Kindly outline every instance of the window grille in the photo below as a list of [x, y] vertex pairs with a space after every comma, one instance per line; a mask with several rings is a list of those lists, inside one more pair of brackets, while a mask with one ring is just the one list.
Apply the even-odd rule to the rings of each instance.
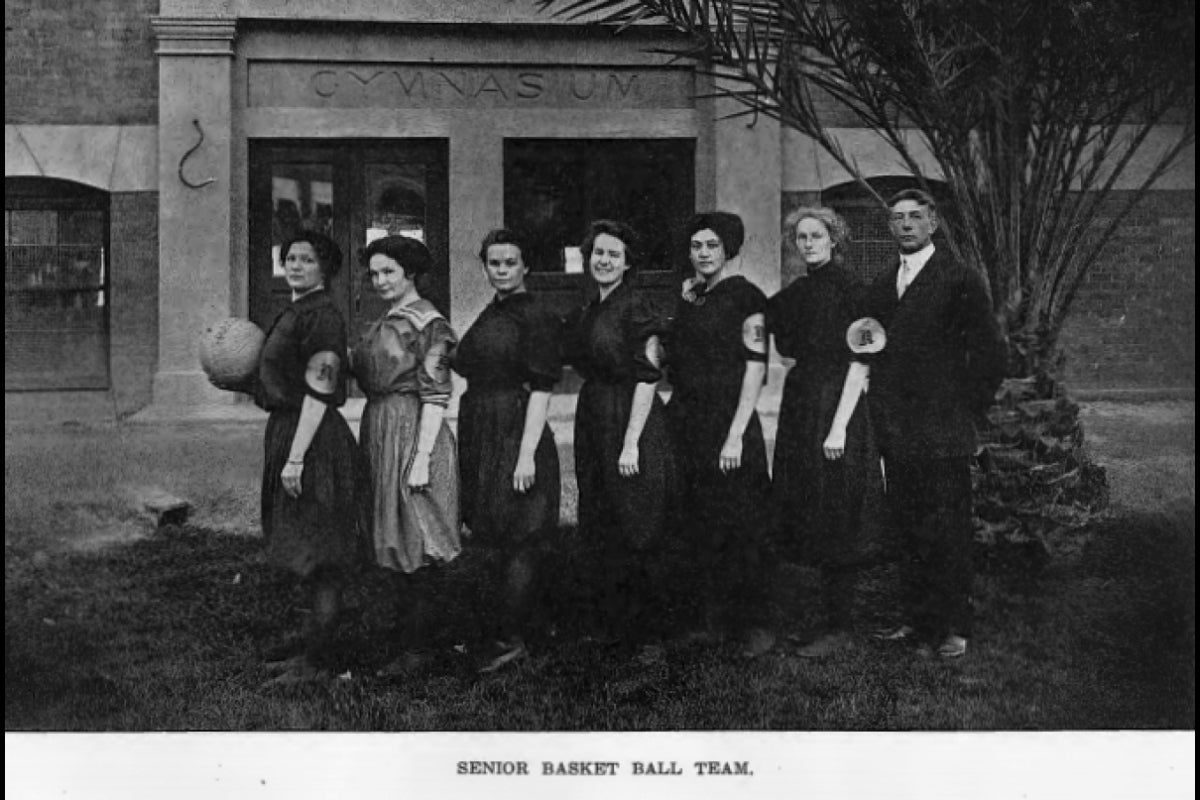
[[63, 181], [43, 179], [6, 179], [5, 218], [5, 390], [107, 389], [109, 385], [109, 295], [110, 273], [108, 238], [109, 221], [108, 194]]

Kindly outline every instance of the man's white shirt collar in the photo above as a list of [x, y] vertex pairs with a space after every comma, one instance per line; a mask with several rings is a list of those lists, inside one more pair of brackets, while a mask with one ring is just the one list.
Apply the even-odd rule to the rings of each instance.
[[931, 242], [919, 251], [909, 254], [901, 254], [901, 266], [897, 276], [897, 294], [901, 297], [917, 276], [935, 252], [935, 245]]

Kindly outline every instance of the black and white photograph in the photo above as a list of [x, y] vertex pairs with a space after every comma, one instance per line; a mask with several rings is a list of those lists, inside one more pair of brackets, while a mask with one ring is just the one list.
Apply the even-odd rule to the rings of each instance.
[[6, 796], [446, 797], [1193, 797], [1195, 784], [1195, 2], [1171, 0], [5, 0], [5, 704]]

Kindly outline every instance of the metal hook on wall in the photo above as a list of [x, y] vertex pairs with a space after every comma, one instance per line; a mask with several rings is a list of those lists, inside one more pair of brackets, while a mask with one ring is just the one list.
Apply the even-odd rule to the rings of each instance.
[[191, 182], [184, 174], [184, 166], [186, 162], [202, 145], [205, 139], [205, 134], [198, 119], [193, 119], [192, 123], [196, 129], [199, 137], [196, 143], [188, 150], [184, 154], [181, 158], [177, 170], [179, 179], [184, 185], [192, 189], [200, 189], [216, 181], [213, 177], [199, 182]]

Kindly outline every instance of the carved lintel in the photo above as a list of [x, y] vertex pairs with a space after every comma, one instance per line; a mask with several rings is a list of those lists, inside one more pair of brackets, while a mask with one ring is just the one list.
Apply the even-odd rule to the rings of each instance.
[[150, 19], [158, 44], [155, 52], [161, 56], [203, 55], [210, 56], [234, 56], [233, 43], [236, 37], [237, 21], [234, 17], [160, 17]]

